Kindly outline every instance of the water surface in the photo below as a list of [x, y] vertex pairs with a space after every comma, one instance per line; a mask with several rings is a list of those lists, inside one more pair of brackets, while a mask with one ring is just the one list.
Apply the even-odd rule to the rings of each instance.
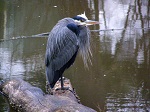
[[[99, 111], [103, 110], [109, 112], [119, 111], [132, 112], [141, 112], [150, 111], [150, 59], [150, 1], [142, 0], [121, 0], [123, 1], [115, 0], [78, 0], [74, 1], [62, 0], [46, 0], [42, 1], [38, 0], [29, 0], [23, 1], [13, 0], [9, 1], [5, 0], [1, 0], [0, 3], [0, 43], [0, 79], [18, 77], [23, 79], [35, 86], [40, 87], [45, 93], [45, 70], [44, 59], [47, 37], [31, 37], [34, 35], [50, 31], [57, 22], [59, 20], [65, 17], [72, 17], [85, 11], [88, 18], [90, 19], [97, 20], [101, 23], [100, 25], [90, 26], [91, 34], [92, 61], [92, 65], [89, 65], [89, 69], [86, 69], [83, 64], [81, 57], [78, 55], [74, 65], [66, 71], [64, 76], [70, 79], [74, 88], [81, 99], [81, 102], [85, 105]], [[5, 112], [14, 112], [8, 105], [2, 96], [0, 96], [0, 111]]]

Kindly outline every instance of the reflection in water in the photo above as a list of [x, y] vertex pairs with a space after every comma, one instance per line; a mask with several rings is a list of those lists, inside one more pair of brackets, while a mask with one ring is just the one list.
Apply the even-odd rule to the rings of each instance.
[[[149, 85], [150, 67], [150, 24], [149, 20], [150, 16], [150, 0], [81, 0], [72, 1], [64, 0], [45, 0], [41, 2], [40, 0], [32, 1], [23, 1], [13, 0], [11, 1], [0, 1], [0, 5], [3, 4], [1, 7], [0, 14], [2, 26], [0, 26], [0, 38], [4, 39], [4, 41], [0, 41], [0, 78], [2, 79], [14, 77], [20, 77], [34, 85], [40, 87], [45, 91], [45, 72], [44, 57], [47, 38], [43, 37], [39, 38], [38, 37], [34, 38], [26, 37], [18, 39], [9, 39], [15, 37], [32, 35], [49, 32], [59, 19], [69, 16], [71, 17], [77, 14], [83, 13], [85, 11], [89, 19], [99, 20], [101, 24], [96, 26], [91, 26], [92, 34], [92, 43], [93, 56], [92, 61], [93, 65], [89, 67], [89, 70], [84, 69], [83, 64], [79, 55], [75, 63], [70, 69], [65, 72], [65, 76], [69, 78], [71, 81], [81, 99], [82, 103], [97, 110], [102, 110], [110, 112], [115, 111], [124, 111], [128, 112], [137, 111], [150, 111], [150, 89]], [[4, 100], [0, 96], [0, 111], [7, 111], [9, 110]]]
[[[118, 1], [111, 1], [109, 0], [105, 2], [100, 2], [99, 5], [99, 18], [101, 23], [103, 23], [104, 24], [100, 24], [100, 29], [103, 30], [112, 29], [112, 32], [114, 33], [110, 33], [100, 32], [100, 40], [104, 41], [104, 37], [105, 37], [109, 38], [111, 46], [110, 46], [112, 56], [113, 55], [115, 55], [117, 51], [115, 50], [119, 49], [116, 47], [118, 44], [123, 42], [123, 44], [127, 41], [133, 40], [134, 38], [134, 44], [133, 42], [134, 48], [130, 48], [133, 50], [138, 46], [137, 41], [137, 39], [142, 39], [143, 36], [145, 36], [144, 33], [148, 32], [147, 28], [149, 27], [149, 22], [147, 18], [149, 17], [149, 1], [142, 1], [140, 4], [140, 1], [136, 1], [132, 2], [130, 1], [126, 1], [125, 4], [123, 4]], [[139, 49], [137, 57], [137, 63], [140, 64], [144, 61], [144, 49]], [[111, 7], [109, 7], [110, 5], [111, 3]], [[102, 4], [100, 4], [100, 3], [104, 3]], [[125, 5], [128, 4], [130, 5]], [[147, 29], [142, 29], [145, 28]], [[102, 5], [104, 6], [101, 6]], [[116, 30], [117, 29], [119, 30]]]
[[144, 61], [144, 51], [141, 49], [140, 48], [137, 54], [137, 61], [138, 65], [142, 64]]
[[[0, 60], [1, 60], [0, 64], [1, 68], [0, 73], [1, 78], [5, 79], [6, 78], [15, 77], [19, 78], [17, 77], [27, 80], [31, 79], [34, 77], [30, 74], [38, 75], [33, 73], [36, 71], [38, 71], [37, 72], [44, 69], [44, 57], [45, 51], [42, 50], [46, 48], [45, 47], [44, 43], [46, 42], [47, 38], [28, 38], [30, 37], [22, 39], [10, 40], [2, 41], [0, 44]], [[30, 42], [34, 42], [35, 43], [30, 43]], [[42, 78], [44, 76], [43, 74]], [[40, 52], [41, 54], [38, 53]]]
[[130, 112], [134, 111], [137, 112], [147, 112], [149, 110], [150, 102], [149, 100], [145, 100], [145, 98], [148, 98], [149, 94], [149, 90], [144, 91], [144, 82], [142, 82], [136, 87], [130, 87], [130, 89], [128, 93], [125, 94], [119, 93], [107, 95], [110, 97], [108, 97], [106, 102], [108, 103], [106, 105], [108, 110], [111, 111], [113, 110]]
[[132, 89], [131, 93], [124, 95], [122, 93], [118, 93], [113, 95], [114, 94], [110, 94], [109, 96], [109, 93], [107, 98], [106, 96], [106, 107], [108, 112], [112, 111], [123, 112], [146, 112], [150, 109], [148, 108], [150, 105], [149, 106], [150, 102], [150, 101], [145, 101], [147, 100], [143, 99], [143, 95], [141, 94], [143, 90], [142, 89], [142, 88], [137, 89], [139, 90], [135, 89]]
[[[99, 16], [100, 22], [104, 23], [101, 25], [100, 23], [100, 29], [103, 30], [108, 29], [108, 31], [101, 31], [100, 34], [100, 44], [102, 49], [109, 52], [114, 56], [115, 60], [115, 61], [119, 61], [123, 62], [123, 60], [127, 61], [131, 61], [128, 63], [132, 63], [133, 67], [135, 67], [135, 62], [130, 59], [132, 59], [136, 61], [138, 66], [135, 70], [135, 72], [128, 70], [124, 71], [127, 73], [120, 73], [120, 75], [122, 74], [127, 75], [128, 73], [127, 72], [130, 71], [129, 73], [131, 75], [134, 80], [136, 76], [137, 77], [145, 77], [143, 76], [149, 77], [150, 72], [149, 72], [149, 67], [150, 59], [149, 55], [150, 49], [149, 30], [149, 23], [148, 19], [150, 15], [149, 10], [149, 1], [142, 1], [136, 0], [132, 2], [128, 1], [124, 4], [120, 3], [118, 2], [120, 1], [111, 1], [109, 0], [105, 2], [100, 2], [104, 4], [98, 4], [101, 6], [99, 10]], [[145, 84], [141, 87], [135, 87], [135, 86], [140, 84], [140, 82], [144, 78], [141, 78], [141, 80], [137, 81], [135, 85], [133, 80], [127, 83], [132, 83], [131, 84], [127, 86], [131, 88], [128, 92], [124, 94], [116, 92], [117, 91], [111, 93], [107, 93], [106, 100], [106, 109], [108, 112], [113, 111], [124, 111], [129, 112], [134, 111], [138, 112], [143, 111], [149, 111], [150, 109], [150, 101], [148, 95], [149, 97], [149, 90], [148, 88], [146, 93], [144, 93], [146, 86], [147, 81], [142, 83]], [[145, 65], [148, 69], [145, 69], [145, 73], [142, 69]], [[130, 66], [126, 66], [126, 67], [131, 69]], [[119, 73], [119, 69], [117, 69], [118, 74]], [[115, 70], [110, 71], [114, 73]], [[126, 83], [121, 83], [124, 84], [128, 84]], [[111, 7], [109, 7], [110, 5], [111, 3]], [[132, 76], [132, 72], [133, 72], [133, 76]], [[121, 66], [123, 66], [122, 63]], [[140, 72], [143, 71], [142, 73]], [[144, 99], [149, 99], [147, 100]]]

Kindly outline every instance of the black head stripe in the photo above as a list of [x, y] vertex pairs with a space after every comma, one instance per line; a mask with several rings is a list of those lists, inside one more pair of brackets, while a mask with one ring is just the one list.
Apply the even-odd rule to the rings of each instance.
[[82, 17], [78, 16], [73, 17], [74, 20], [80, 20], [82, 22], [86, 21], [86, 19]]

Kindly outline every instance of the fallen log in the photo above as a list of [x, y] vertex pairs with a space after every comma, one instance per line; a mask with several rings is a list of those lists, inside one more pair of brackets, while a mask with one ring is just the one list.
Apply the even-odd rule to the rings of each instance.
[[96, 112], [96, 111], [79, 103], [79, 101], [72, 88], [70, 81], [65, 81], [65, 86], [69, 86], [69, 90], [62, 90], [58, 89], [60, 86], [60, 82], [57, 82], [57, 83], [53, 90], [50, 90], [52, 94], [45, 94], [40, 88], [36, 87], [33, 86], [26, 82], [21, 79], [13, 79], [9, 80], [1, 81], [0, 86], [0, 91], [4, 96], [8, 98], [10, 104], [15, 110], [23, 112]]

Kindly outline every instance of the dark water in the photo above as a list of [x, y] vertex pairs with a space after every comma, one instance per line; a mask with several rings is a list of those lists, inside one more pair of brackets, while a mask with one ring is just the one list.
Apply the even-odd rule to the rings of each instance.
[[[89, 70], [84, 68], [81, 57], [78, 55], [74, 65], [65, 72], [65, 77], [71, 79], [72, 84], [80, 97], [83, 104], [99, 111], [103, 110], [108, 112], [112, 112], [116, 111], [121, 112], [146, 112], [150, 111], [150, 0], [77, 0], [26, 0], [1, 0], [0, 3], [0, 73], [0, 79], [18, 77], [23, 79], [35, 86], [42, 88], [45, 92], [45, 72], [44, 59], [47, 37], [30, 37], [33, 35], [50, 31], [57, 21], [65, 17], [72, 17], [85, 11], [88, 18], [90, 19], [97, 20], [101, 23], [100, 25], [90, 26], [91, 34], [91, 44], [93, 56], [92, 59], [92, 65], [89, 65]], [[4, 98], [0, 95], [0, 112], [14, 112], [8, 105]]]

